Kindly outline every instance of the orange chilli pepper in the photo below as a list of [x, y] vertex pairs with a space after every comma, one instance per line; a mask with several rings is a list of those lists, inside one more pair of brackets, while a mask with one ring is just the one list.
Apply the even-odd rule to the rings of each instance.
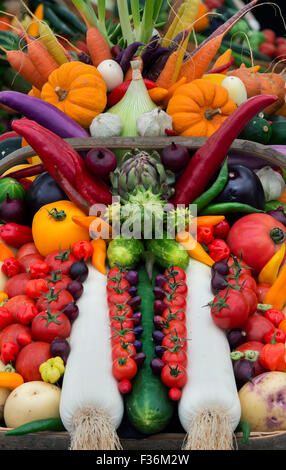
[[105, 265], [107, 248], [106, 247], [106, 242], [104, 239], [98, 238], [97, 239], [93, 239], [91, 242], [93, 249], [94, 249], [92, 257], [92, 263], [95, 268], [100, 272], [105, 275], [106, 273], [106, 269]]
[[286, 352], [285, 343], [278, 343], [275, 341], [276, 331], [272, 340], [270, 344], [265, 344], [260, 354], [259, 359], [260, 364], [266, 369], [273, 371], [286, 371], [286, 362], [285, 358]]

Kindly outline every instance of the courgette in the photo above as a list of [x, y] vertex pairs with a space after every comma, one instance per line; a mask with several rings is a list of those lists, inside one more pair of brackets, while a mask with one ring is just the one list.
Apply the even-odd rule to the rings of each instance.
[[265, 118], [264, 113], [260, 113], [249, 121], [242, 131], [239, 136], [240, 139], [248, 140], [266, 145], [270, 141], [272, 133], [272, 126]]
[[[164, 430], [172, 418], [174, 411], [174, 403], [169, 399], [167, 387], [162, 382], [160, 376], [155, 375], [150, 366], [150, 361], [155, 357], [154, 350], [155, 345], [153, 341], [152, 334], [155, 328], [153, 324], [153, 320], [154, 314], [153, 305], [155, 298], [153, 291], [154, 286], [150, 282], [145, 268], [141, 267], [138, 271], [139, 281], [137, 286], [138, 290], [138, 294], [141, 298], [142, 325], [144, 331], [140, 339], [142, 343], [142, 350], [146, 356], [145, 362], [138, 372], [132, 384], [132, 390], [126, 397], [125, 405], [127, 417], [134, 428], [138, 431], [146, 435], [160, 432]], [[157, 276], [155, 272], [153, 279]]]
[[273, 121], [271, 125], [272, 131], [271, 137], [269, 141], [269, 144], [274, 145], [286, 145], [286, 119], [283, 120]]

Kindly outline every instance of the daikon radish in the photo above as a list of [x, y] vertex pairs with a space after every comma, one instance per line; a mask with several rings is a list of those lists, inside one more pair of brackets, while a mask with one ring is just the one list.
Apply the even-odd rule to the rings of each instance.
[[116, 430], [120, 424], [123, 416], [124, 408], [122, 396], [118, 390], [116, 381], [112, 374], [112, 367], [109, 317], [106, 292], [106, 277], [89, 264], [89, 275], [84, 284], [84, 292], [82, 296], [77, 302], [79, 309], [79, 314], [72, 326], [70, 341], [71, 351], [69, 355], [64, 376], [60, 406], [60, 415], [64, 425], [71, 437], [71, 450], [116, 450], [121, 448]]
[[183, 446], [184, 450], [229, 450], [233, 448], [233, 433], [240, 420], [241, 409], [230, 357], [230, 348], [224, 331], [216, 326], [211, 317], [210, 309], [207, 305], [214, 297], [211, 288], [211, 268], [192, 258], [186, 271], [188, 288], [186, 325], [188, 333], [188, 363], [187, 368], [188, 380], [182, 392], [182, 396], [178, 406], [178, 413], [181, 424], [187, 433]]

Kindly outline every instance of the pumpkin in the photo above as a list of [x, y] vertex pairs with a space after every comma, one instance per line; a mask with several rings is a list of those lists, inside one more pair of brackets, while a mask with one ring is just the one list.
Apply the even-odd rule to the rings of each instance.
[[198, 79], [181, 86], [176, 90], [167, 107], [167, 113], [173, 118], [173, 128], [177, 134], [183, 136], [204, 137], [208, 137], [214, 133], [220, 126], [225, 119], [236, 109], [236, 104], [229, 98], [227, 90], [220, 85], [204, 79]]
[[29, 91], [28, 95], [33, 97], [40, 98], [41, 98], [41, 91], [35, 87], [33, 86], [31, 90]]
[[269, 106], [263, 111], [268, 115], [274, 114], [284, 105], [285, 101], [285, 80], [282, 75], [270, 72], [268, 73], [261, 73], [258, 71], [254, 71], [245, 67], [241, 68], [229, 71], [226, 75], [235, 76], [241, 79], [246, 87], [247, 93], [248, 98], [262, 94], [273, 95], [278, 96], [278, 101]]
[[103, 79], [96, 67], [77, 61], [73, 61], [62, 65], [51, 73], [48, 80], [44, 85], [41, 92], [41, 98], [55, 106], [83, 127], [88, 129], [94, 117], [104, 111], [107, 101], [107, 89]]
[[32, 232], [34, 243], [37, 249], [42, 256], [45, 256], [54, 251], [61, 249], [62, 251], [69, 250], [77, 241], [86, 240], [90, 240], [89, 228], [84, 228], [75, 223], [72, 219], [74, 217], [84, 217], [85, 215], [73, 202], [65, 200], [50, 203], [43, 206], [37, 211], [33, 218], [32, 225]]

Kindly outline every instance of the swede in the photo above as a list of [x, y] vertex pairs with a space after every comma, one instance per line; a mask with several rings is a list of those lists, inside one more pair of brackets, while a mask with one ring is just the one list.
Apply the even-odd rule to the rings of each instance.
[[71, 450], [114, 450], [122, 448], [116, 431], [122, 420], [124, 408], [122, 397], [117, 387], [117, 383], [112, 374], [111, 341], [111, 336], [106, 291], [106, 277], [97, 271], [93, 266], [89, 264], [89, 275], [84, 284], [84, 295], [78, 300], [79, 314], [73, 324], [70, 339], [71, 350], [67, 362], [63, 381], [60, 408], [60, 415], [64, 425], [71, 437]]
[[214, 323], [210, 314], [210, 307], [206, 305], [214, 298], [211, 289], [211, 268], [192, 258], [186, 271], [188, 288], [186, 325], [188, 333], [188, 363], [187, 368], [188, 380], [182, 392], [182, 396], [178, 406], [178, 412], [180, 421], [187, 434], [183, 446], [184, 450], [227, 450], [233, 448], [233, 433], [240, 419], [241, 411], [230, 355], [230, 348], [224, 330], [218, 328]]

